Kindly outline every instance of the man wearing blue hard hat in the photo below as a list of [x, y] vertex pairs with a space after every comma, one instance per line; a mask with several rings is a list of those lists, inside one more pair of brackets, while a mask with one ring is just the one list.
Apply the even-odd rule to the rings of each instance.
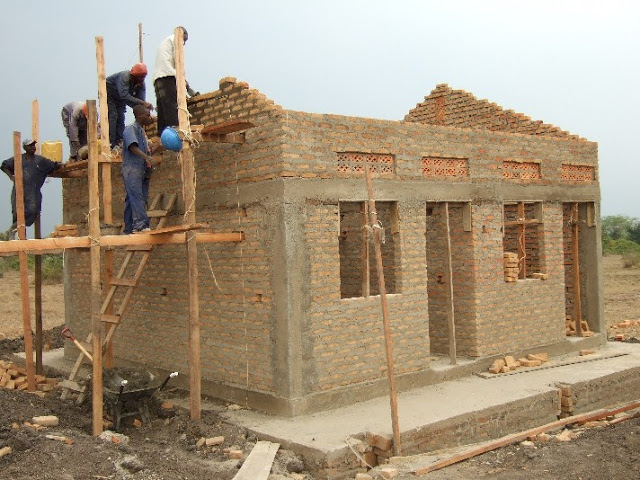
[[146, 204], [148, 195], [149, 183], [152, 170], [161, 160], [154, 160], [145, 131], [144, 127], [153, 123], [153, 119], [148, 108], [142, 105], [136, 105], [133, 109], [135, 122], [125, 128], [123, 134], [122, 173], [125, 188], [124, 223], [123, 233], [128, 234], [149, 231], [150, 223], [146, 210]]

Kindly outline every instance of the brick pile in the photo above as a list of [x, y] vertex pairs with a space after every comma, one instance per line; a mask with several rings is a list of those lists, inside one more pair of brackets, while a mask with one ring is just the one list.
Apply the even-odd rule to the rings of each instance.
[[542, 352], [534, 354], [530, 354], [525, 357], [518, 358], [517, 360], [512, 356], [507, 356], [494, 360], [492, 366], [488, 369], [490, 373], [496, 374], [509, 372], [521, 367], [537, 367], [548, 361], [548, 356], [546, 352]]
[[506, 252], [503, 254], [504, 262], [504, 276], [506, 282], [513, 282], [517, 281], [519, 273], [519, 262], [517, 253], [510, 252]]
[[[27, 373], [24, 368], [13, 363], [0, 360], [0, 388], [4, 388], [10, 390], [14, 390], [27, 391], [28, 388]], [[37, 390], [36, 393], [42, 396], [51, 391], [55, 388], [57, 381], [55, 378], [48, 378], [42, 375], [35, 375], [36, 386]]]
[[[567, 316], [565, 320], [565, 331], [567, 336], [576, 336], [576, 327], [575, 322], [572, 318]], [[581, 320], [580, 324], [581, 328], [581, 332], [583, 337], [589, 337], [594, 335], [594, 332], [590, 330], [587, 320]]]

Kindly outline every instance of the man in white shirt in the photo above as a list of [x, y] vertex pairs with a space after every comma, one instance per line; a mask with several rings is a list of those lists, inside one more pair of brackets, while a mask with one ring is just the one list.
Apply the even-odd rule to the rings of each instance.
[[[178, 127], [178, 114], [177, 97], [176, 76], [174, 52], [174, 33], [161, 42], [157, 51], [153, 78], [157, 104], [157, 134], [159, 137], [166, 126]], [[199, 93], [192, 90], [187, 81], [186, 87], [188, 96], [192, 96], [199, 95]], [[188, 33], [184, 27], [179, 27], [183, 33], [183, 40], [185, 44], [188, 38]]]

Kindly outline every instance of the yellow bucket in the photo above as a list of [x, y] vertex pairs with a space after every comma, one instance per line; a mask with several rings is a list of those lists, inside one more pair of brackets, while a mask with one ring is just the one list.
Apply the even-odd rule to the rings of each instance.
[[62, 141], [46, 141], [41, 143], [41, 155], [51, 160], [58, 162], [62, 162]]

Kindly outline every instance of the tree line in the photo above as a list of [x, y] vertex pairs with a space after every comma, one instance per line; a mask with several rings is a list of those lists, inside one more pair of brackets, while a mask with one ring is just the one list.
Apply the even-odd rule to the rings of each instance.
[[603, 254], [619, 254], [624, 255], [631, 254], [640, 255], [640, 220], [636, 218], [621, 215], [603, 216], [601, 220], [602, 240]]

